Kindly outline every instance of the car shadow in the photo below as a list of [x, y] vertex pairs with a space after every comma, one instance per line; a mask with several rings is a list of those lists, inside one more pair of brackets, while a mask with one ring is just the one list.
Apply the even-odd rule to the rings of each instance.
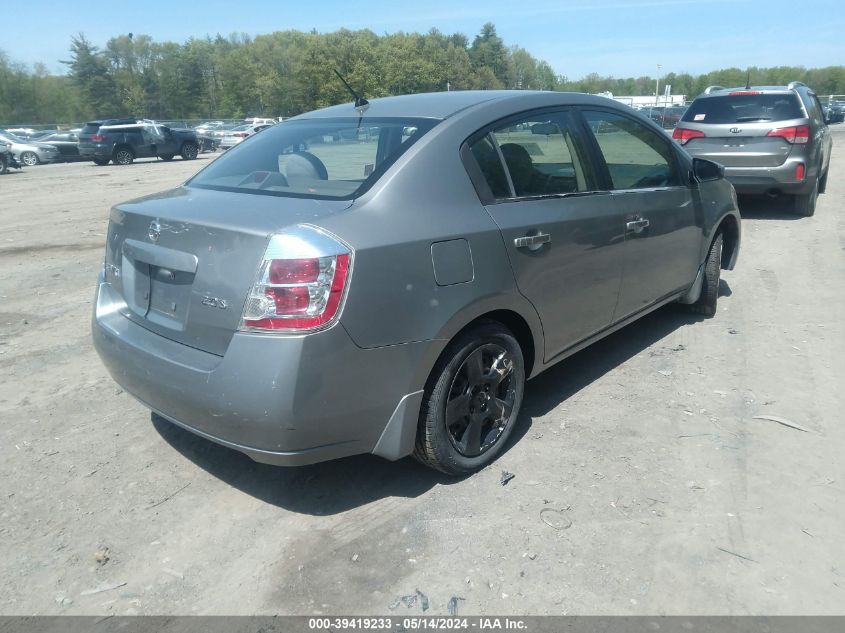
[[684, 307], [672, 304], [655, 311], [555, 365], [527, 383], [525, 400], [523, 406], [524, 413], [532, 417], [543, 416], [572, 396], [605, 374], [648, 348], [681, 327], [701, 321], [703, 317], [687, 311]]
[[[188, 459], [213, 476], [247, 494], [270, 504], [295, 512], [318, 516], [334, 515], [388, 497], [416, 498], [437, 485], [448, 485], [463, 480], [442, 474], [421, 465], [411, 458], [390, 462], [371, 455], [361, 455], [308, 466], [286, 468], [257, 463], [241, 453], [199, 437], [153, 414], [152, 421], [156, 430], [167, 443]], [[609, 371], [638, 354], [680, 327], [703, 319], [671, 304], [654, 312], [570, 357], [527, 383], [522, 411], [504, 450], [504, 455], [531, 430], [535, 418], [544, 415]]]
[[738, 204], [742, 219], [779, 220], [792, 221], [804, 219], [803, 216], [796, 215], [793, 210], [793, 198], [790, 196], [783, 195], [775, 197], [765, 196], [738, 196]]
[[[110, 163], [103, 165], [98, 165], [89, 161], [88, 168], [104, 170], [113, 169], [121, 169], [130, 168], [134, 165], [169, 165], [174, 163], [183, 162], [205, 161], [214, 158], [214, 156], [200, 154], [194, 159], [187, 161], [177, 156], [171, 161], [166, 161], [154, 158], [143, 158], [135, 159], [131, 165], [117, 165]], [[73, 161], [76, 162], [86, 162], [84, 161]]]
[[410, 457], [394, 463], [371, 455], [360, 455], [307, 466], [283, 467], [257, 463], [244, 454], [195, 435], [153, 414], [152, 419], [153, 425], [165, 441], [188, 459], [213, 476], [247, 494], [267, 503], [295, 512], [318, 516], [334, 515], [388, 497], [416, 498], [438, 484], [446, 485], [459, 481], [421, 465]]

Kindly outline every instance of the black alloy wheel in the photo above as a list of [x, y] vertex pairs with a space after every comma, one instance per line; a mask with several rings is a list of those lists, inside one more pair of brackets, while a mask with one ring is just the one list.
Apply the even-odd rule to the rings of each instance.
[[497, 344], [489, 343], [476, 349], [463, 362], [452, 382], [447, 400], [445, 420], [449, 439], [456, 451], [466, 457], [477, 457], [494, 445], [501, 435], [511, 416], [515, 400], [515, 383], [512, 379], [514, 363], [504, 348]]

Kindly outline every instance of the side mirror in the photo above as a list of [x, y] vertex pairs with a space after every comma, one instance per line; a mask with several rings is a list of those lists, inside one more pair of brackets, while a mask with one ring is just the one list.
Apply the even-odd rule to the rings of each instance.
[[723, 166], [715, 162], [709, 160], [698, 158], [693, 158], [693, 162], [692, 171], [695, 182], [705, 182], [718, 180], [724, 178], [725, 171]]

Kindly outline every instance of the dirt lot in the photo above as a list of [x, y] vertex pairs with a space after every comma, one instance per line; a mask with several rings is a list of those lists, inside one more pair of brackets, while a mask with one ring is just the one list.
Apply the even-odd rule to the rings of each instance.
[[[89, 316], [110, 204], [175, 185], [199, 168], [206, 160], [100, 168], [87, 164], [36, 167], [0, 180], [0, 614], [422, 613], [419, 600], [409, 608], [397, 600], [418, 590], [430, 599], [429, 613], [445, 613], [450, 598], [457, 597], [461, 614], [845, 614], [845, 460], [845, 292], [845, 126], [838, 126], [830, 182], [813, 219], [788, 216], [774, 202], [743, 203], [744, 235], [738, 270], [725, 274], [719, 315], [704, 322], [673, 308], [662, 309], [530, 382], [515, 443], [494, 467], [461, 481], [443, 478], [409, 460], [393, 464], [367, 456], [299, 469], [270, 468], [163, 423], [152, 424], [149, 413], [110, 380], [90, 345]], [[797, 430], [754, 415], [777, 415], [807, 429]], [[503, 468], [517, 476], [504, 487], [499, 483]]]

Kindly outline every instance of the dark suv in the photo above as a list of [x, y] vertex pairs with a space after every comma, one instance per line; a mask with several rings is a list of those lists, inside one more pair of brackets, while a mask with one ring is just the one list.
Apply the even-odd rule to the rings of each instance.
[[673, 131], [673, 136], [692, 156], [712, 160], [724, 166], [726, 175], [739, 194], [793, 195], [795, 212], [806, 217], [814, 214], [817, 195], [825, 191], [832, 143], [823, 111], [816, 94], [801, 82], [792, 82], [787, 86], [774, 87], [770, 86], [727, 89], [719, 86], [711, 86], [693, 102]]
[[79, 155], [89, 158], [99, 165], [106, 165], [110, 160], [119, 165], [130, 165], [135, 158], [150, 157], [158, 157], [166, 161], [172, 160], [177, 153], [185, 160], [196, 159], [199, 149], [196, 133], [191, 130], [175, 129], [150, 121], [133, 119], [110, 119], [87, 122], [79, 135]]

